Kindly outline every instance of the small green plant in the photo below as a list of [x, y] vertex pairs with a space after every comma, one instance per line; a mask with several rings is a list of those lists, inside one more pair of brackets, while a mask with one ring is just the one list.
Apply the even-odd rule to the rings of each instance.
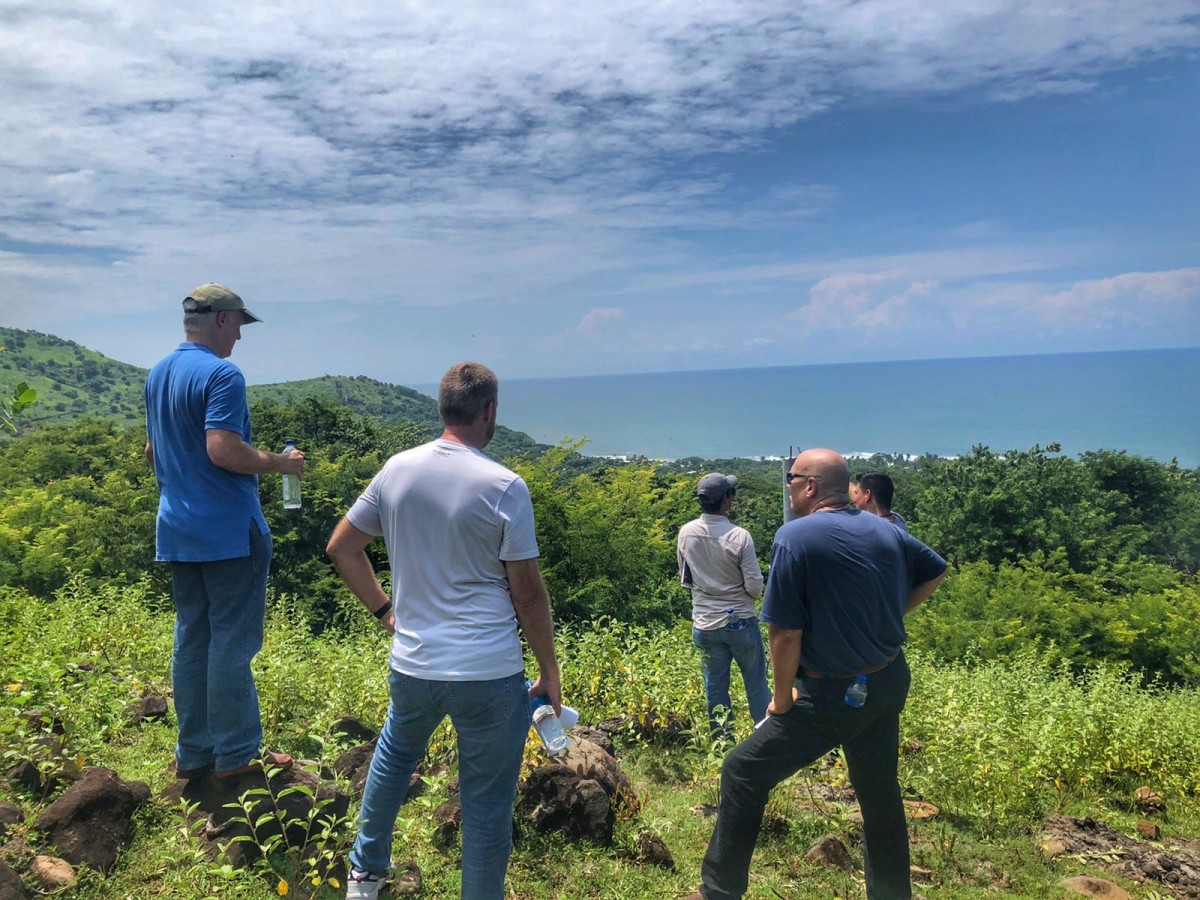
[[27, 408], [36, 402], [37, 392], [24, 382], [20, 382], [16, 387], [11, 398], [7, 399], [0, 399], [0, 428], [14, 434], [18, 431], [14, 419]]
[[[247, 842], [254, 848], [254, 865], [275, 882], [277, 892], [281, 897], [295, 890], [298, 896], [315, 898], [324, 887], [340, 888], [339, 879], [333, 874], [340, 860], [345, 857], [350, 845], [349, 821], [346, 817], [334, 815], [329, 809], [333, 797], [322, 797], [308, 784], [294, 782], [277, 791], [273, 779], [283, 770], [269, 766], [265, 772], [266, 787], [248, 789], [225, 807], [239, 811], [230, 821], [245, 826], [248, 832], [236, 836], [220, 847], [224, 857], [235, 843]], [[290, 817], [280, 802], [295, 793], [307, 797], [307, 814]]]

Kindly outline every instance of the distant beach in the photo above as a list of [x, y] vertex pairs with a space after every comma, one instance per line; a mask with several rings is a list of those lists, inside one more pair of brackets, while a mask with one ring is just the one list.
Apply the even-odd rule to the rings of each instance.
[[550, 444], [566, 438], [588, 438], [583, 452], [596, 456], [639, 455], [668, 459], [692, 456], [711, 458], [784, 456], [790, 447], [829, 446], [846, 453], [872, 453], [961, 455], [979, 443], [998, 451], [1059, 443], [1068, 455], [1096, 449], [1122, 450], [1191, 467], [1200, 466], [1200, 416], [1196, 411], [1200, 387], [1200, 348], [825, 365], [501, 381], [500, 421]]

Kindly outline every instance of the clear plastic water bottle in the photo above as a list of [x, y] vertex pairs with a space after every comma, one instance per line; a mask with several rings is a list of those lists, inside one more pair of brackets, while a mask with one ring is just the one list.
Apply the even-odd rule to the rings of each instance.
[[560, 719], [555, 713], [546, 696], [540, 695], [531, 699], [532, 717], [535, 728], [547, 751], [552, 757], [565, 751], [570, 744], [570, 740], [565, 733]]
[[[569, 707], [563, 707], [563, 718], [559, 719], [550, 703], [550, 699], [544, 693], [529, 699], [529, 712], [533, 714], [533, 725], [538, 731], [538, 736], [546, 747], [546, 752], [555, 757], [571, 745], [571, 739], [565, 735], [564, 727], [570, 728], [581, 716]], [[526, 679], [526, 691], [533, 687], [533, 683]], [[565, 723], [570, 718], [570, 725]]]
[[[299, 476], [285, 473], [282, 477], [283, 509], [299, 509], [301, 505], [301, 489]], [[287, 439], [283, 451], [285, 455], [296, 448], [295, 439]]]
[[856, 708], [860, 708], [864, 706], [867, 700], [867, 676], [864, 674], [859, 674], [856, 678], [855, 682], [848, 688], [844, 696], [844, 700], [847, 705]]

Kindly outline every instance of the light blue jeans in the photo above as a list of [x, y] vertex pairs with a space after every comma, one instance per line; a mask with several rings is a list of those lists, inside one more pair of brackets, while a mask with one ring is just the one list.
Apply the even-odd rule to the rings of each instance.
[[749, 710], [754, 722], [762, 721], [772, 696], [767, 681], [767, 669], [762, 637], [756, 617], [740, 620], [744, 624], [738, 630], [727, 626], [710, 630], [693, 629], [693, 642], [702, 651], [702, 664], [710, 726], [713, 735], [733, 736], [729, 721], [722, 723], [723, 715], [716, 713], [722, 708], [732, 715], [731, 699], [729, 691], [731, 663], [736, 660], [742, 675]]
[[462, 805], [462, 899], [467, 900], [502, 900], [512, 840], [513, 801], [531, 719], [523, 672], [495, 680], [456, 682], [423, 680], [391, 670], [389, 680], [391, 703], [371, 762], [360, 814], [358, 835], [349, 858], [353, 868], [378, 873], [389, 868], [395, 822], [408, 789], [410, 777], [422, 759], [434, 731], [448, 714], [457, 736], [460, 794]]
[[210, 562], [171, 562], [173, 598], [176, 610], [172, 664], [172, 680], [179, 731], [175, 755], [179, 769], [196, 769], [213, 764], [218, 771], [231, 770], [256, 758], [263, 739], [258, 697], [250, 665], [263, 644], [266, 586], [273, 548], [270, 534], [262, 535], [250, 524], [250, 556]]

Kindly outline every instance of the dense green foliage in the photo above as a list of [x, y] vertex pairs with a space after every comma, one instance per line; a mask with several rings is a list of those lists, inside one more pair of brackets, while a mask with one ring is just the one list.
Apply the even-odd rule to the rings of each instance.
[[[1104, 659], [1179, 683], [1200, 684], [1197, 656], [1200, 597], [1195, 572], [1200, 550], [1200, 495], [1195, 472], [1121, 453], [1098, 451], [1073, 460], [1039, 448], [1000, 455], [980, 447], [964, 459], [875, 460], [854, 463], [859, 468], [888, 464], [897, 484], [896, 508], [908, 515], [911, 530], [956, 563], [955, 570], [932, 601], [909, 620], [913, 645], [944, 659], [1000, 659], [1031, 645], [1077, 669]], [[698, 513], [692, 491], [698, 473], [712, 469], [737, 472], [741, 481], [733, 518], [750, 529], [765, 566], [782, 511], [778, 462], [687, 460], [665, 467], [646, 461], [620, 464], [593, 459], [585, 470], [575, 444], [549, 452], [507, 458], [526, 479], [534, 501], [543, 568], [559, 621], [577, 622], [603, 616], [630, 623], [670, 623], [689, 610], [689, 595], [678, 585], [673, 542], [680, 526]], [[44, 426], [0, 446], [0, 579], [46, 597], [76, 572], [103, 583], [131, 584], [148, 577], [156, 590], [167, 590], [168, 570], [152, 561], [157, 487], [144, 459], [141, 428], [123, 429], [108, 421], [84, 420], [70, 425]], [[388, 455], [427, 439], [432, 433], [425, 422], [387, 423], [317, 398], [294, 403], [258, 402], [252, 407], [258, 443], [278, 448], [292, 436], [308, 454], [302, 511], [284, 512], [277, 478], [261, 479], [263, 506], [276, 540], [271, 582], [319, 632], [341, 626], [362, 614], [324, 557], [323, 547], [337, 521]], [[386, 554], [378, 541], [369, 549], [376, 567], [386, 577]]]
[[1092, 572], [1122, 560], [1149, 558], [1195, 573], [1200, 566], [1200, 495], [1196, 472], [1121, 453], [1102, 451], [1086, 453], [1078, 461], [1035, 446], [1031, 451], [997, 454], [978, 446], [971, 455], [933, 465], [914, 479], [913, 530], [955, 562], [984, 561], [994, 564], [1061, 550], [1073, 571]]
[[[1172, 814], [1162, 822], [1168, 837], [1194, 835], [1200, 761], [1200, 697], [1195, 689], [1149, 689], [1109, 665], [1090, 666], [1076, 674], [1027, 650], [1004, 661], [949, 665], [913, 651], [913, 688], [902, 724], [900, 778], [906, 792], [940, 806], [942, 817], [912, 823], [914, 863], [934, 870], [935, 882], [920, 889], [928, 898], [973, 896], [1050, 897], [1063, 874], [1076, 874], [1082, 860], [1049, 861], [1037, 853], [1039, 824], [1051, 812], [1095, 816], [1126, 832], [1133, 829], [1132, 791], [1145, 784], [1161, 796]], [[524, 828], [509, 871], [512, 896], [650, 899], [693, 891], [713, 821], [696, 814], [697, 804], [714, 802], [721, 752], [709, 746], [703, 694], [686, 622], [667, 629], [602, 620], [561, 629], [559, 643], [566, 697], [591, 724], [616, 715], [652, 726], [669, 714], [691, 725], [681, 742], [628, 735], [621, 743], [620, 761], [633, 780], [641, 809], [620, 815], [613, 850], [577, 846]], [[174, 730], [172, 721], [130, 726], [125, 706], [167, 688], [172, 620], [169, 601], [148, 584], [96, 586], [77, 576], [47, 598], [0, 587], [0, 642], [9, 661], [0, 690], [0, 752], [6, 765], [30, 752], [50, 721], [60, 721], [68, 756], [150, 783], [156, 792], [169, 783]], [[343, 634], [314, 637], [297, 608], [277, 598], [270, 607], [265, 645], [255, 665], [266, 731], [271, 746], [328, 766], [347, 746], [332, 734], [335, 716], [349, 713], [377, 727], [385, 714], [387, 635], [365, 619]], [[270, 871], [236, 872], [198, 853], [175, 811], [156, 797], [136, 818], [132, 845], [108, 877], [85, 871], [73, 897], [170, 896], [188, 900], [217, 896], [267, 900], [287, 878], [289, 896], [335, 898], [342, 892], [295, 879], [301, 859], [277, 855]], [[804, 853], [819, 836], [834, 833], [846, 840], [861, 867], [848, 808], [831, 799], [847, 780], [843, 759], [834, 756], [778, 787], [767, 814], [788, 817], [790, 829], [765, 831], [754, 864], [754, 896], [862, 898], [862, 878], [803, 862]], [[437, 846], [430, 814], [446, 797], [450, 774], [431, 777], [428, 796], [403, 808], [397, 830], [396, 859], [416, 859], [425, 877], [425, 896], [456, 896], [457, 854]], [[632, 864], [627, 855], [641, 830], [663, 837], [678, 862], [676, 872]], [[0, 781], [0, 798], [18, 802], [31, 822], [51, 799]], [[427, 763], [454, 765], [453, 740], [446, 725], [435, 734]], [[327, 848], [344, 858], [353, 828], [341, 821]], [[544, 760], [532, 743], [526, 756], [530, 765]], [[751, 727], [742, 713], [735, 721], [740, 736]], [[31, 837], [27, 824], [18, 824], [14, 836]]]

